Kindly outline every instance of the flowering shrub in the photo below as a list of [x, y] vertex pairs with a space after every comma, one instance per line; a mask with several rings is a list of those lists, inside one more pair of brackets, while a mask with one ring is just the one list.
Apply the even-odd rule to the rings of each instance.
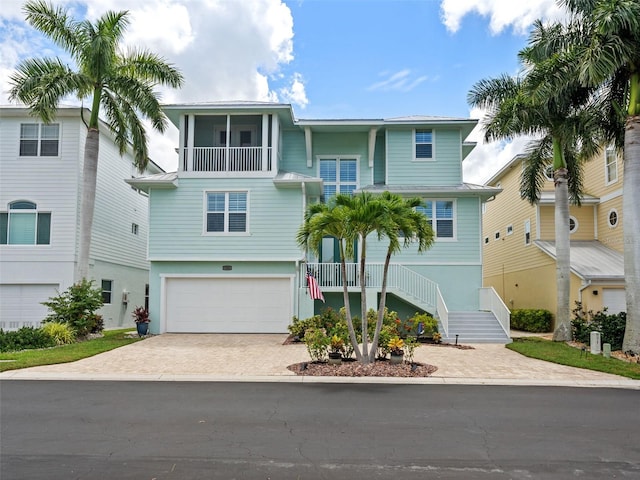
[[134, 319], [135, 323], [148, 323], [151, 321], [150, 319], [148, 310], [143, 307], [139, 307], [135, 308], [132, 314], [132, 316]]

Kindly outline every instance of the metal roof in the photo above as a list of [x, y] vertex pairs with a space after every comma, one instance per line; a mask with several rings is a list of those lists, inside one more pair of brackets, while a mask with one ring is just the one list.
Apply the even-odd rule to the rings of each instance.
[[[590, 241], [570, 241], [570, 260], [571, 270], [582, 279], [587, 280], [624, 280], [624, 267], [623, 254], [607, 247], [597, 240]], [[544, 252], [556, 260], [556, 253], [555, 242], [551, 241], [542, 241], [538, 240], [533, 243]]]

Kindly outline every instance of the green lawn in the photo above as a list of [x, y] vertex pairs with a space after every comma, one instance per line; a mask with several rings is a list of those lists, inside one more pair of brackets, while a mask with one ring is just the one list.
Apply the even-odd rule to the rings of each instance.
[[103, 337], [87, 341], [56, 347], [43, 349], [25, 350], [17, 352], [0, 353], [0, 372], [17, 369], [36, 366], [72, 362], [114, 349], [141, 340], [140, 338], [125, 338], [125, 332], [130, 332], [131, 328], [119, 330], [108, 330], [103, 332]]
[[507, 348], [529, 357], [564, 365], [618, 375], [634, 379], [640, 379], [640, 364], [634, 364], [626, 362], [613, 358], [606, 358], [601, 355], [594, 355], [568, 345], [563, 342], [556, 342], [536, 337], [524, 337], [522, 338], [514, 338], [512, 343], [507, 345]]

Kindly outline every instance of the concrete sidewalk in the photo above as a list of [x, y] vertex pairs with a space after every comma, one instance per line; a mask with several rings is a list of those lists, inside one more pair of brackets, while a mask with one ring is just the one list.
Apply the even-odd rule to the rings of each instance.
[[604, 387], [640, 389], [640, 381], [613, 375], [559, 365], [529, 358], [507, 349], [503, 345], [477, 344], [467, 350], [444, 346], [424, 345], [415, 350], [415, 361], [435, 365], [438, 369], [431, 377], [421, 378], [369, 377], [325, 377], [299, 376], [288, 370], [288, 365], [310, 360], [303, 344], [283, 345], [287, 334], [163, 334], [73, 363], [37, 367], [0, 373], [0, 380], [21, 379], [55, 380], [184, 381], [220, 381], [301, 382], [450, 384], [531, 385]]

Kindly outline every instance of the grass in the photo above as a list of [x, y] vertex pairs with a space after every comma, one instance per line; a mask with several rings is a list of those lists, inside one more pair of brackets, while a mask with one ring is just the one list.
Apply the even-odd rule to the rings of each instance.
[[114, 349], [141, 340], [140, 338], [126, 338], [124, 334], [132, 329], [122, 329], [120, 330], [104, 330], [103, 337], [82, 342], [50, 348], [42, 349], [25, 350], [17, 352], [0, 353], [0, 372], [5, 371], [36, 366], [72, 362]]
[[601, 355], [594, 355], [570, 346], [563, 342], [556, 342], [536, 337], [525, 337], [521, 338], [514, 338], [512, 343], [506, 346], [510, 349], [528, 357], [564, 365], [618, 375], [634, 379], [640, 379], [640, 364], [629, 363], [615, 358], [606, 358]]

